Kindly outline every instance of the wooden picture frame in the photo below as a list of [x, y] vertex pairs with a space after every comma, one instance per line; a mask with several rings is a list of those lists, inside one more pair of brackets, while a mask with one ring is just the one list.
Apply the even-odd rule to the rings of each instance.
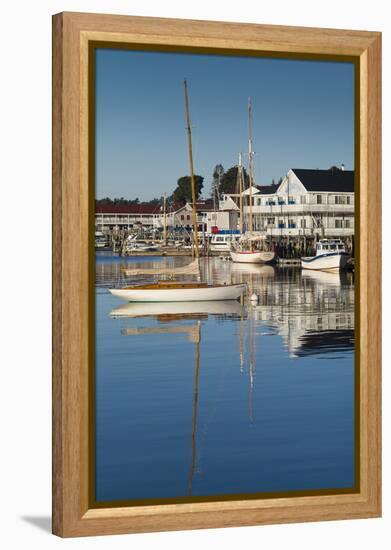
[[[377, 517], [381, 514], [381, 373], [381, 34], [376, 32], [288, 27], [76, 13], [61, 13], [53, 17], [53, 533], [63, 537], [253, 525], [294, 522]], [[359, 231], [358, 312], [356, 355], [359, 361], [359, 444], [359, 489], [352, 493], [210, 502], [202, 502], [110, 508], [91, 508], [89, 502], [92, 474], [89, 464], [89, 368], [94, 356], [91, 341], [94, 319], [91, 310], [90, 270], [92, 256], [89, 251], [93, 227], [91, 208], [94, 199], [88, 180], [93, 169], [89, 161], [89, 124], [92, 114], [88, 91], [89, 73], [89, 48], [91, 43], [126, 43], [138, 48], [157, 48], [170, 50], [284, 56], [333, 58], [343, 56], [356, 62], [359, 103], [356, 108], [359, 133], [356, 154], [360, 185], [357, 206], [358, 212], [356, 226]]]

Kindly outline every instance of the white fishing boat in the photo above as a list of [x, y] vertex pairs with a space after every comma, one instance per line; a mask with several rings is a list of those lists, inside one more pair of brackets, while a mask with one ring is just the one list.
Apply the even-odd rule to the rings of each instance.
[[238, 174], [239, 208], [241, 241], [238, 246], [235, 245], [231, 247], [230, 254], [233, 262], [242, 263], [272, 263], [275, 259], [275, 252], [271, 251], [254, 248], [254, 241], [261, 242], [261, 239], [253, 238], [253, 220], [252, 209], [253, 205], [252, 188], [254, 179], [253, 170], [253, 157], [254, 153], [252, 147], [252, 132], [251, 109], [251, 102], [249, 97], [248, 104], [249, 150], [249, 214], [248, 235], [243, 235], [243, 185], [244, 181], [241, 155], [239, 155]]
[[227, 234], [217, 233], [212, 236], [210, 243], [210, 251], [224, 251], [228, 252], [235, 243], [237, 243], [240, 236], [239, 234]]
[[316, 246], [316, 255], [312, 257], [301, 257], [301, 265], [302, 269], [329, 271], [340, 271], [347, 268], [348, 261], [351, 256], [346, 251], [344, 243], [341, 239], [321, 239]]
[[102, 248], [106, 247], [107, 243], [106, 237], [103, 232], [99, 231], [95, 231], [95, 248]]
[[[188, 142], [189, 159], [191, 182], [194, 234], [194, 243], [195, 257], [197, 269], [197, 281], [186, 282], [182, 281], [160, 280], [152, 284], [133, 285], [122, 288], [117, 288], [109, 289], [112, 295], [129, 302], [170, 302], [234, 300], [238, 298], [246, 291], [247, 284], [229, 284], [211, 285], [201, 281], [201, 275], [199, 265], [199, 246], [198, 235], [194, 173], [189, 105], [187, 87], [187, 82], [184, 80]], [[176, 269], [176, 274], [182, 274], [180, 269]], [[188, 270], [188, 266], [184, 266], [182, 270]]]
[[128, 239], [126, 243], [126, 251], [135, 253], [140, 252], [155, 252], [159, 250], [159, 246], [153, 243], [150, 243], [144, 240], [140, 240]]

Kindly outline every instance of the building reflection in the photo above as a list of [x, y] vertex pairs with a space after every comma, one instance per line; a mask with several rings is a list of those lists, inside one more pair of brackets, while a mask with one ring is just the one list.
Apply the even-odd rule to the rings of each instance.
[[348, 350], [352, 350], [354, 346], [354, 273], [331, 273], [307, 270], [303, 272], [297, 269], [278, 269], [268, 266], [261, 267], [251, 266], [247, 273], [243, 267], [239, 270], [234, 270], [233, 280], [248, 281], [250, 295], [254, 293], [258, 296], [258, 303], [251, 305], [251, 313], [257, 322], [274, 327], [283, 340], [288, 349], [290, 357], [295, 357]]

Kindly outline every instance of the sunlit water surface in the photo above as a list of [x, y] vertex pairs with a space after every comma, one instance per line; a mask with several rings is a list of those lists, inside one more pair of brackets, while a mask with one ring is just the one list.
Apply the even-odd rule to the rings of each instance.
[[124, 304], [108, 292], [107, 287], [124, 283], [120, 270], [128, 264], [179, 265], [189, 262], [189, 258], [119, 258], [108, 253], [98, 253], [96, 261], [96, 471], [96, 498], [98, 502], [294, 491], [352, 487], [354, 483], [354, 286], [352, 274], [333, 274], [301, 271], [297, 268], [279, 268], [234, 264], [216, 258], [202, 261], [204, 276], [211, 282], [248, 282], [250, 292], [259, 294], [259, 303], [220, 302], [176, 304]]

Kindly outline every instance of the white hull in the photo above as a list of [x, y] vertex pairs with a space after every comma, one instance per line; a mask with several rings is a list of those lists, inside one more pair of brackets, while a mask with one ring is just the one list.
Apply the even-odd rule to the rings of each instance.
[[275, 267], [272, 265], [260, 263], [253, 263], [255, 264], [247, 263], [235, 263], [233, 262], [231, 266], [231, 273], [238, 274], [253, 274], [272, 277], [275, 273]]
[[246, 251], [234, 251], [230, 251], [231, 258], [233, 262], [242, 263], [272, 263], [275, 259], [275, 252], [252, 251], [254, 252]]
[[193, 288], [168, 288], [146, 289], [136, 287], [124, 289], [110, 289], [111, 294], [127, 302], [179, 302], [202, 301], [234, 300], [238, 298], [246, 291], [246, 284], [237, 284], [235, 285], [227, 285]]
[[188, 302], [183, 302], [137, 303], [129, 303], [117, 307], [110, 312], [110, 317], [130, 317], [134, 318], [148, 316], [171, 315], [176, 316], [180, 315], [185, 317], [200, 314], [220, 315], [227, 314], [234, 314], [239, 315], [243, 314], [243, 306], [236, 300], [226, 300], [224, 301]]
[[347, 263], [350, 257], [346, 252], [341, 253], [335, 252], [337, 253], [322, 254], [312, 257], [301, 258], [301, 263], [302, 269], [318, 270], [329, 271], [338, 271], [346, 269]]
[[320, 285], [335, 286], [341, 286], [341, 277], [340, 270], [336, 271], [336, 270], [327, 271], [323, 270], [315, 270], [305, 269], [302, 275], [303, 279], [307, 280], [311, 280], [315, 282]]

